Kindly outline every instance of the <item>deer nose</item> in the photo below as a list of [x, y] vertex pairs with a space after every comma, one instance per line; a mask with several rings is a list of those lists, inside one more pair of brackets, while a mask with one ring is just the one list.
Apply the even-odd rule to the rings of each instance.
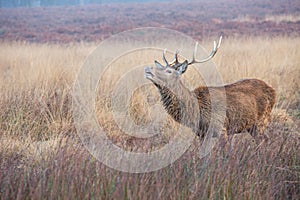
[[153, 67], [151, 66], [146, 66], [145, 69], [145, 71], [148, 71], [153, 70]]

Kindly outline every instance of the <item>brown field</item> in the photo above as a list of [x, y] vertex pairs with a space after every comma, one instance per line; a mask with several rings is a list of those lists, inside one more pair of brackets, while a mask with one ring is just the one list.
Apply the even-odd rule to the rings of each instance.
[[[0, 9], [0, 199], [300, 199], [300, 39], [300, 2], [291, 0], [286, 1], [278, 0], [267, 1], [255, 0], [224, 0], [216, 1], [198, 0], [186, 2], [180, 1], [149, 3], [111, 4], [83, 6]], [[79, 70], [86, 58], [97, 46], [99, 41], [125, 30], [148, 26], [174, 29], [186, 34], [197, 40], [209, 51], [213, 42], [221, 33], [224, 37], [220, 50], [213, 59], [225, 83], [230, 83], [243, 78], [258, 78], [263, 80], [277, 91], [277, 100], [266, 132], [271, 139], [257, 146], [248, 133], [236, 135], [232, 141], [219, 140], [210, 154], [203, 158], [198, 157], [200, 142], [195, 138], [188, 150], [174, 163], [158, 171], [138, 174], [121, 172], [107, 167], [90, 154], [80, 141], [74, 122], [72, 105], [74, 81]], [[132, 56], [124, 63], [115, 63], [116, 70], [107, 72], [104, 83], [99, 85], [99, 90], [105, 88], [108, 96], [97, 96], [95, 108], [99, 125], [103, 128], [112, 142], [127, 151], [144, 152], [151, 152], [164, 146], [178, 131], [178, 124], [170, 116], [159, 129], [149, 127], [149, 132], [158, 133], [149, 139], [135, 138], [120, 131], [112, 115], [111, 97], [112, 85], [132, 63], [138, 63], [154, 55], [155, 59], [161, 60], [161, 51], [160, 54]], [[135, 91], [130, 100], [128, 115], [138, 125], [147, 125], [152, 119], [150, 107], [151, 101], [159, 102], [159, 94], [154, 87], [146, 86]], [[201, 83], [195, 81], [193, 72], [190, 68], [185, 75], [195, 86]], [[158, 115], [164, 112], [159, 110]], [[158, 38], [163, 40], [171, 38]]]
[[[275, 88], [278, 94], [277, 103], [272, 115], [273, 120], [267, 130], [271, 140], [258, 146], [254, 145], [247, 133], [236, 136], [229, 147], [221, 140], [208, 157], [200, 159], [197, 154], [197, 148], [199, 141], [195, 139], [194, 143], [182, 157], [171, 165], [158, 171], [141, 174], [122, 173], [109, 168], [99, 162], [81, 145], [74, 126], [72, 116], [72, 88], [76, 73], [88, 54], [96, 47], [96, 43], [56, 44], [37, 44], [18, 42], [5, 42], [0, 45], [0, 117], [0, 199], [160, 199], [298, 199], [300, 194], [300, 156], [299, 149], [300, 143], [299, 120], [300, 63], [299, 37], [278, 37], [270, 38], [262, 37], [232, 38], [226, 37], [214, 60], [225, 82], [231, 82], [243, 78], [255, 77], [263, 80]], [[149, 144], [124, 135], [117, 131], [112, 120], [107, 114], [110, 105], [105, 104], [99, 106], [98, 116], [100, 124], [105, 125], [115, 143], [125, 148], [130, 144], [132, 150], [136, 145], [144, 151]], [[141, 123], [146, 119], [142, 112], [146, 108], [140, 96], [135, 96], [131, 114]], [[156, 140], [150, 140], [150, 146], [167, 139], [172, 133], [162, 129]], [[202, 43], [207, 49], [211, 49], [211, 40], [206, 40]], [[170, 119], [170, 125], [177, 125]]]
[[198, 0], [192, 1], [179, 1], [147, 3], [113, 4], [93, 5], [81, 6], [28, 8], [6, 9], [0, 9], [0, 40], [41, 42], [64, 43], [84, 41], [98, 41], [125, 30], [142, 27], [163, 27], [177, 30], [181, 32], [185, 33], [198, 40], [202, 40], [208, 37], [215, 37], [221, 34], [227, 36], [299, 36], [300, 30], [299, 10], [300, 6], [299, 1], [290, 0], [286, 1], [280, 0], [265, 1], [257, 0], [220, 0], [216, 1]]

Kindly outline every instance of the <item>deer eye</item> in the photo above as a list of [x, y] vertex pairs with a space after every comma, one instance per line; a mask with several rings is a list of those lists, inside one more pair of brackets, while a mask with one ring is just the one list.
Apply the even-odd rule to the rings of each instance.
[[166, 70], [167, 73], [171, 74], [173, 72], [170, 70]]

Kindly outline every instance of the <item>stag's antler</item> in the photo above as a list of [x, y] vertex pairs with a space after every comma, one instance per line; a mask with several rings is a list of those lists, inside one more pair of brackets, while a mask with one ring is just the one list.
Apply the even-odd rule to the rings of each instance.
[[[194, 50], [193, 57], [192, 61], [188, 62], [188, 66], [189, 65], [196, 63], [203, 63], [208, 61], [214, 57], [214, 56], [217, 52], [221, 44], [222, 38], [222, 36], [221, 35], [217, 44], [215, 40], [214, 42], [214, 46], [212, 51], [208, 57], [202, 60], [197, 60], [196, 57], [198, 45], [198, 42], [196, 42]], [[175, 56], [174, 54], [174, 59], [170, 62], [168, 62], [165, 56], [166, 52], [166, 48], [163, 53], [163, 61], [164, 61], [166, 65], [165, 67], [172, 67], [176, 69], [177, 70], [179, 66], [180, 66], [184, 63], [180, 63], [178, 59], [179, 51], [176, 51]]]
[[196, 60], [196, 56], [197, 52], [198, 42], [196, 42], [194, 50], [193, 57], [192, 61], [188, 62], [188, 66], [189, 65], [196, 63], [203, 63], [208, 61], [214, 57], [214, 56], [217, 52], [221, 44], [222, 38], [222, 37], [221, 35], [217, 45], [216, 41], [214, 41], [214, 45], [213, 49], [208, 57], [202, 60]]
[[177, 65], [182, 64], [180, 63], [179, 63], [178, 59], [179, 51], [177, 50], [174, 56], [174, 59], [170, 62], [168, 62], [165, 56], [166, 52], [166, 48], [163, 53], [163, 59], [166, 64], [166, 66]]

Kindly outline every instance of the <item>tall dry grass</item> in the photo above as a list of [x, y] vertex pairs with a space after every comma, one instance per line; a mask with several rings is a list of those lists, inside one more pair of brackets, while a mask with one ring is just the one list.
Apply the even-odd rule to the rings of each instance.
[[[300, 140], [299, 131], [300, 51], [300, 38], [229, 38], [224, 40], [220, 51], [214, 59], [225, 82], [230, 82], [247, 77], [256, 77], [264, 80], [275, 88], [278, 94], [277, 104], [273, 116], [274, 121], [268, 126], [267, 133], [271, 136], [270, 141], [259, 146], [253, 145], [251, 140], [239, 134], [228, 148], [222, 140], [208, 157], [199, 160], [197, 153], [198, 142], [197, 140], [181, 158], [171, 165], [156, 172], [141, 174], [129, 174], [116, 171], [101, 164], [84, 149], [77, 136], [72, 117], [72, 85], [78, 69], [82, 64], [86, 56], [95, 48], [96, 44], [80, 44], [66, 45], [11, 43], [2, 43], [0, 47], [0, 199], [157, 199], [298, 199], [300, 195], [300, 156], [299, 152]], [[147, 117], [139, 113], [143, 107], [142, 97], [136, 96], [130, 115], [137, 117], [139, 124]], [[113, 122], [98, 111], [100, 121], [111, 131]], [[203, 42], [206, 48], [211, 49], [211, 41], [207, 40]], [[161, 129], [159, 134], [166, 135], [165, 130]], [[141, 141], [129, 141], [134, 144], [140, 142], [144, 145]], [[114, 137], [114, 142], [118, 143], [118, 137]]]

